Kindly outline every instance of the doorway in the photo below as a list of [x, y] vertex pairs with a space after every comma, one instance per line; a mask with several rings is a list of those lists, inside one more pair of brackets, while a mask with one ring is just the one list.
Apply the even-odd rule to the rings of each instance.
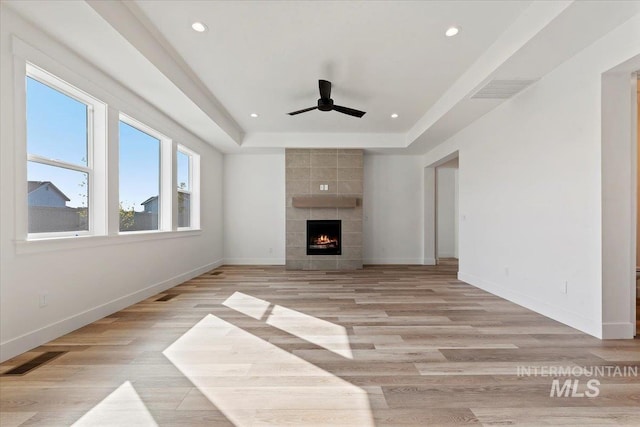
[[463, 260], [459, 245], [461, 233], [459, 227], [459, 190], [460, 164], [458, 151], [454, 151], [424, 168], [424, 240], [423, 265], [440, 265], [444, 269], [451, 272], [459, 272], [459, 261]]
[[441, 165], [436, 168], [436, 260], [438, 265], [458, 265], [458, 178], [459, 162], [457, 157]]

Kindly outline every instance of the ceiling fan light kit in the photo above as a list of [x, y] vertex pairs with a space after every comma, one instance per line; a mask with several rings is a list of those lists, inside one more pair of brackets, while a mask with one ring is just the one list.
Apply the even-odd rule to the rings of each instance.
[[317, 106], [311, 107], [288, 113], [291, 116], [314, 110], [327, 111], [335, 111], [355, 117], [361, 118], [366, 112], [346, 107], [335, 105], [333, 99], [331, 99], [331, 82], [324, 80], [319, 80], [319, 87], [320, 97], [317, 102]]

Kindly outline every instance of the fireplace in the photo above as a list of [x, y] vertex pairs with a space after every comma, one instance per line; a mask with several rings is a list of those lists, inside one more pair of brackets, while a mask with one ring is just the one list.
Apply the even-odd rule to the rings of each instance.
[[341, 220], [307, 220], [307, 255], [341, 255]]

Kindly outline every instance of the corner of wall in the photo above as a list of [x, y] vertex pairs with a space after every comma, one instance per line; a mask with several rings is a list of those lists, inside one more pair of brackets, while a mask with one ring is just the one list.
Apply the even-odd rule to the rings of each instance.
[[218, 260], [173, 277], [111, 301], [41, 328], [10, 340], [0, 343], [0, 363], [13, 357], [59, 337], [137, 303], [200, 275], [224, 264], [222, 260]]
[[458, 275], [459, 280], [479, 288], [499, 297], [514, 303], [583, 332], [598, 338], [603, 338], [602, 324], [586, 318], [576, 313], [568, 311], [561, 307], [553, 306], [543, 301], [531, 297], [505, 288], [495, 283], [467, 273], [459, 272]]

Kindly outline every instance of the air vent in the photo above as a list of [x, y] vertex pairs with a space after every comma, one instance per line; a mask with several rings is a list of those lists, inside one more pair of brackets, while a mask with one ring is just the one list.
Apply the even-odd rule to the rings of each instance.
[[68, 353], [65, 351], [58, 351], [56, 352], [45, 352], [34, 358], [2, 374], [2, 376], [7, 376], [24, 375], [45, 364], [62, 355]]
[[536, 81], [537, 80], [492, 80], [470, 97], [473, 99], [507, 99], [512, 97]]

